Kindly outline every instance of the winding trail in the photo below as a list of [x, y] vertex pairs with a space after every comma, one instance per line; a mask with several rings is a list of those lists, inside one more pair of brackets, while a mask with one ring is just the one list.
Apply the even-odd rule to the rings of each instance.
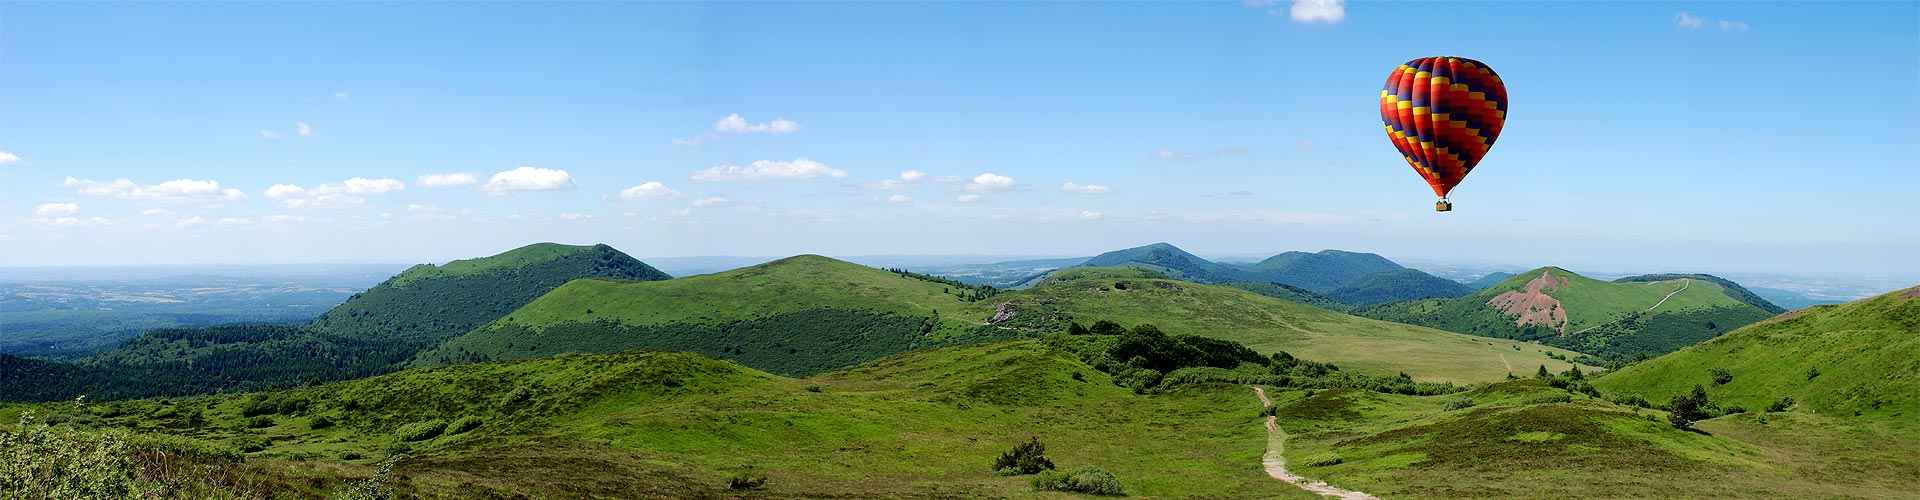
[[[1683, 283], [1681, 287], [1665, 295], [1662, 299], [1642, 312], [1650, 312], [1662, 305], [1670, 298], [1685, 290], [1690, 286], [1691, 278], [1682, 278]], [[1605, 325], [1613, 323], [1609, 322], [1598, 324], [1572, 333], [1572, 335], [1578, 335]]]
[[[1286, 471], [1283, 453], [1285, 433], [1277, 427], [1277, 417], [1268, 416], [1264, 422], [1269, 436], [1268, 447], [1262, 459], [1262, 463], [1267, 473], [1272, 477], [1316, 494], [1348, 500], [1378, 500], [1378, 498], [1361, 492], [1342, 489], [1322, 481], [1312, 480]], [[1274, 406], [1260, 386], [1250, 386], [1265, 408]]]

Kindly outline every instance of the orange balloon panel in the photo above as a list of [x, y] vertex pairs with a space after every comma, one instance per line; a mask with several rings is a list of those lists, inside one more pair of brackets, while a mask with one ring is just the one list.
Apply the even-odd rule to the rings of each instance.
[[1507, 95], [1503, 82], [1490, 67], [1476, 60], [1457, 57], [1423, 57], [1400, 65], [1390, 74], [1380, 95], [1381, 114], [1388, 137], [1409, 165], [1443, 198], [1482, 160], [1500, 134], [1507, 111]]

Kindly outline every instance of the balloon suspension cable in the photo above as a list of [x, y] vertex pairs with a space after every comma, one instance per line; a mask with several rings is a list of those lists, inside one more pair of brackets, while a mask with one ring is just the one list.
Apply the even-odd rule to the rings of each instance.
[[1436, 212], [1450, 212], [1452, 209], [1452, 204], [1447, 197], [1443, 197], [1435, 203], [1435, 208]]

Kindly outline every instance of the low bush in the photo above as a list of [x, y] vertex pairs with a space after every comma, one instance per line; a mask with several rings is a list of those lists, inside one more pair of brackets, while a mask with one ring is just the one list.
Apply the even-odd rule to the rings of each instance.
[[401, 442], [413, 442], [431, 439], [440, 435], [447, 429], [446, 421], [436, 419], [428, 421], [412, 423], [401, 427], [396, 433]]
[[991, 468], [996, 474], [1001, 474], [1001, 470], [1010, 470], [1021, 475], [1038, 473], [1044, 470], [1051, 470], [1055, 468], [1054, 464], [1045, 455], [1045, 445], [1037, 440], [1037, 437], [1030, 437], [1029, 441], [1017, 445], [1013, 448], [997, 457]]
[[335, 422], [330, 418], [324, 415], [320, 415], [310, 419], [309, 424], [309, 428], [313, 430], [319, 430], [329, 428], [335, 425]]
[[1608, 400], [1615, 404], [1626, 406], [1633, 406], [1643, 408], [1653, 408], [1653, 405], [1643, 397], [1636, 394], [1628, 394], [1626, 395], [1616, 395]]
[[234, 441], [235, 448], [242, 453], [251, 453], [263, 451], [271, 446], [271, 440], [262, 436], [243, 436]]
[[1713, 385], [1717, 386], [1724, 385], [1731, 382], [1734, 378], [1730, 371], [1723, 368], [1716, 367], [1709, 370]]
[[466, 433], [480, 427], [483, 423], [482, 419], [468, 415], [457, 420], [448, 426], [446, 433], [450, 435]]
[[21, 417], [18, 426], [11, 432], [0, 432], [0, 497], [13, 498], [133, 498], [138, 488], [135, 464], [131, 458], [133, 448], [121, 433], [86, 434], [67, 429], [58, 430], [38, 421], [29, 413]]
[[729, 490], [754, 490], [761, 489], [767, 484], [768, 480], [764, 475], [760, 475], [749, 472], [741, 472], [730, 477], [727, 481], [726, 485]]
[[1057, 491], [1110, 496], [1118, 496], [1125, 495], [1125, 488], [1116, 477], [1101, 468], [1093, 466], [1087, 466], [1068, 471], [1046, 471], [1033, 478], [1030, 485], [1037, 491]]
[[1337, 465], [1344, 463], [1344, 459], [1337, 455], [1329, 453], [1310, 457], [1303, 461], [1302, 464], [1309, 467], [1323, 467]]
[[1693, 422], [1710, 417], [1707, 411], [1710, 401], [1703, 387], [1699, 385], [1695, 385], [1689, 394], [1675, 395], [1668, 404], [1669, 410], [1669, 421], [1673, 427], [1681, 429], [1691, 429]]
[[254, 429], [272, 427], [277, 423], [270, 417], [262, 415], [250, 418], [245, 422], [246, 428]]
[[1795, 404], [1795, 400], [1790, 396], [1785, 396], [1780, 399], [1770, 404], [1766, 412], [1774, 413], [1783, 412], [1792, 408]]

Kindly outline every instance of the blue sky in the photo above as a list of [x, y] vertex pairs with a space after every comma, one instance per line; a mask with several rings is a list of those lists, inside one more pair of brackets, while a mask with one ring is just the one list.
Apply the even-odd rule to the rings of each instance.
[[[1656, 271], [1882, 272], [1909, 269], [1920, 246], [1915, 110], [1920, 101], [1920, 6], [1913, 3], [1370, 3], [1299, 4], [1281, 2], [1153, 4], [677, 4], [405, 5], [379, 4], [0, 5], [0, 265], [433, 261], [483, 255], [533, 241], [607, 242], [638, 256], [836, 254], [1085, 254], [1159, 240], [1211, 255], [1343, 247], [1401, 257]], [[1500, 71], [1512, 95], [1508, 126], [1486, 161], [1453, 194], [1456, 212], [1434, 214], [1431, 193], [1384, 139], [1376, 109], [1377, 89], [1395, 64], [1429, 54], [1475, 57]]]

